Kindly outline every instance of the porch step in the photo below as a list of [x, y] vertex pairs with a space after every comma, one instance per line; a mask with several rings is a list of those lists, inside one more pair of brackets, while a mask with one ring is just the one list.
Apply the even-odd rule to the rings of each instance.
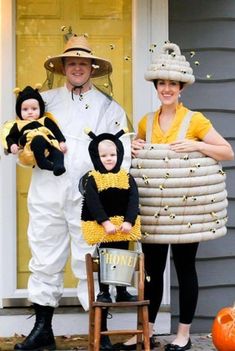
[[[53, 319], [53, 331], [56, 336], [63, 335], [77, 335], [88, 334], [88, 312], [85, 312], [81, 306], [67, 306], [55, 309], [55, 313]], [[10, 337], [16, 335], [28, 335], [34, 324], [34, 316], [31, 317], [33, 310], [27, 307], [18, 308], [14, 308], [4, 308], [0, 309], [0, 337]], [[127, 310], [117, 311], [119, 310], [111, 311], [112, 318], [108, 320], [108, 326], [113, 329], [134, 329], [136, 322], [136, 314]], [[155, 328], [159, 334], [167, 334], [171, 331], [169, 329], [170, 323], [170, 312], [160, 312], [155, 324]]]

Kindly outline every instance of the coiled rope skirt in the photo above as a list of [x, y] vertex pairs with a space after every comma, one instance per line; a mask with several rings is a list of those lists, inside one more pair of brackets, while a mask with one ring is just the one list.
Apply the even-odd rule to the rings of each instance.
[[228, 204], [225, 180], [226, 176], [221, 166], [217, 161], [198, 152], [184, 153], [176, 153], [170, 150], [168, 144], [146, 144], [143, 150], [138, 153], [138, 158], [133, 159], [132, 164], [131, 173], [138, 185], [140, 200], [140, 206], [142, 237], [142, 242], [149, 243], [185, 243], [196, 242], [214, 239], [222, 236], [226, 234], [227, 209]]

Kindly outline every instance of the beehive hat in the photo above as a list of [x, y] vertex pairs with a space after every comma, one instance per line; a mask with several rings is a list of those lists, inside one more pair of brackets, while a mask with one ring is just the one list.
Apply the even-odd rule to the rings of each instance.
[[88, 41], [85, 36], [79, 36], [73, 35], [67, 42], [64, 48], [63, 54], [56, 56], [51, 57], [46, 60], [43, 66], [48, 70], [54, 73], [60, 74], [64, 74], [63, 69], [63, 63], [62, 59], [68, 57], [75, 57], [88, 58], [93, 60], [92, 64], [94, 69], [92, 76], [94, 78], [103, 76], [107, 74], [112, 74], [112, 67], [111, 63], [107, 60], [93, 55], [92, 50]]
[[150, 65], [145, 74], [145, 79], [148, 81], [153, 81], [158, 79], [171, 80], [182, 82], [186, 84], [193, 84], [195, 80], [192, 69], [189, 63], [186, 59], [181, 53], [179, 46], [173, 43], [165, 43], [163, 46], [161, 51], [156, 57], [152, 64]]

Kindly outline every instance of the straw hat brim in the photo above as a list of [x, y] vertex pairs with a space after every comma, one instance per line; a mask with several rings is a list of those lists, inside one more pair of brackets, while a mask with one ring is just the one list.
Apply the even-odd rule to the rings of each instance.
[[73, 51], [67, 52], [57, 56], [51, 57], [46, 60], [44, 64], [44, 67], [48, 70], [54, 73], [64, 75], [63, 64], [62, 58], [70, 57], [87, 58], [91, 59], [93, 60], [92, 64], [96, 66], [93, 71], [92, 76], [92, 78], [100, 77], [112, 73], [112, 66], [110, 62], [109, 61], [99, 57], [95, 56], [90, 53], [85, 52], [80, 50], [77, 50]]

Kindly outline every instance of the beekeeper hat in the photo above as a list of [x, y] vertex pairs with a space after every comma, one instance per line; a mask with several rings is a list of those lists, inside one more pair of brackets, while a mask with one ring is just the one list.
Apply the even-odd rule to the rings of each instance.
[[70, 57], [87, 58], [92, 59], [92, 63], [94, 69], [92, 73], [92, 78], [100, 77], [112, 73], [112, 67], [111, 63], [107, 60], [103, 58], [93, 55], [92, 50], [88, 41], [85, 36], [79, 36], [73, 35], [68, 41], [65, 46], [62, 54], [56, 56], [50, 57], [45, 61], [44, 66], [46, 69], [54, 73], [60, 74], [64, 74], [63, 65], [63, 58]]

